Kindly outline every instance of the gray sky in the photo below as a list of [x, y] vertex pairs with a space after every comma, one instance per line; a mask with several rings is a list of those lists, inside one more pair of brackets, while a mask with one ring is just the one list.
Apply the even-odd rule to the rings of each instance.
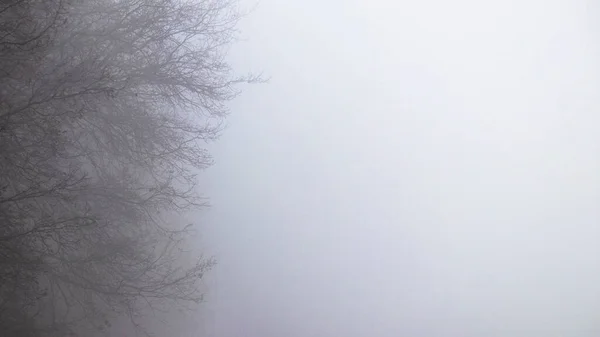
[[596, 336], [600, 334], [600, 52], [599, 7], [595, 1], [556, 0], [482, 1], [305, 0], [301, 1], [262, 0], [255, 11], [240, 27], [246, 40], [232, 48], [233, 63], [238, 70], [262, 70], [272, 78], [269, 84], [251, 87], [233, 104], [228, 129], [212, 149], [217, 164], [204, 175], [206, 192], [214, 207], [204, 215], [203, 241], [220, 259], [208, 299], [210, 328], [214, 337], [287, 337], [508, 336], [513, 337]]

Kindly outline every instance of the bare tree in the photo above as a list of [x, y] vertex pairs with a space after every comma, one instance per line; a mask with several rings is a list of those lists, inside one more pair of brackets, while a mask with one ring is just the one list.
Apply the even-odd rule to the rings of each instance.
[[237, 95], [236, 83], [258, 81], [255, 77], [234, 77], [224, 58], [226, 48], [235, 37], [235, 26], [239, 18], [233, 2], [225, 0], [14, 0], [0, 9], [0, 325], [23, 334], [56, 335], [107, 330], [112, 317], [125, 314], [140, 331], [139, 318], [148, 309], [159, 310], [174, 304], [196, 303], [202, 299], [197, 283], [213, 263], [212, 259], [198, 259], [191, 267], [177, 262], [188, 230], [172, 220], [172, 215], [205, 205], [196, 188], [195, 173], [212, 163], [202, 145], [218, 136], [220, 123], [227, 112], [226, 103]]

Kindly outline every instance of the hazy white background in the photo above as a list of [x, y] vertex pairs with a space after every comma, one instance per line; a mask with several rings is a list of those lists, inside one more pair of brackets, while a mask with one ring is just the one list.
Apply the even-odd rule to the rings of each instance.
[[[355, 337], [508, 336], [513, 337], [600, 336], [600, 3], [571, 0], [435, 1], [261, 0], [256, 10], [240, 25], [245, 39], [233, 48], [231, 56], [237, 70], [262, 70], [272, 78], [269, 84], [251, 87], [233, 104], [228, 129], [212, 149], [217, 164], [203, 175], [205, 191], [212, 199], [213, 208], [203, 215], [203, 244], [221, 261], [214, 273], [204, 327], [212, 337]], [[248, 0], [241, 5], [249, 7], [256, 2]]]

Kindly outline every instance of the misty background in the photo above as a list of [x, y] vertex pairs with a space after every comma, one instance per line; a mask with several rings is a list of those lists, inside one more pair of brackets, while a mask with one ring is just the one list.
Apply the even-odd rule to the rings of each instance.
[[[202, 177], [205, 194], [211, 197], [212, 208], [200, 216], [204, 225], [197, 243], [215, 254], [220, 262], [212, 273], [206, 307], [190, 334], [200, 325], [208, 335], [222, 337], [317, 336], [596, 336], [600, 333], [599, 156], [599, 3], [592, 1], [385, 1], [300, 1], [262, 0], [240, 26], [244, 39], [233, 47], [230, 55], [234, 68], [264, 71], [271, 79], [268, 85], [251, 86], [233, 104], [226, 132], [211, 148], [216, 163]], [[242, 0], [242, 6], [253, 7], [255, 2]]]

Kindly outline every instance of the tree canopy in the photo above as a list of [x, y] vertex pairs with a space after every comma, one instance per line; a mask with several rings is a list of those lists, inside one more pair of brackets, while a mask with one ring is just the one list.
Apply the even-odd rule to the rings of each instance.
[[255, 77], [236, 77], [225, 59], [226, 48], [234, 40], [239, 14], [231, 0], [10, 0], [0, 4], [0, 330], [11, 336], [65, 336], [109, 332], [112, 318], [125, 315], [140, 332], [144, 330], [138, 321], [147, 309], [198, 302], [203, 298], [197, 284], [215, 261], [201, 257], [191, 266], [177, 262], [188, 230], [172, 216], [202, 206], [205, 202], [197, 191], [195, 174], [212, 163], [204, 143], [217, 138], [222, 120], [227, 114], [227, 103], [238, 94], [237, 83], [257, 81]]

